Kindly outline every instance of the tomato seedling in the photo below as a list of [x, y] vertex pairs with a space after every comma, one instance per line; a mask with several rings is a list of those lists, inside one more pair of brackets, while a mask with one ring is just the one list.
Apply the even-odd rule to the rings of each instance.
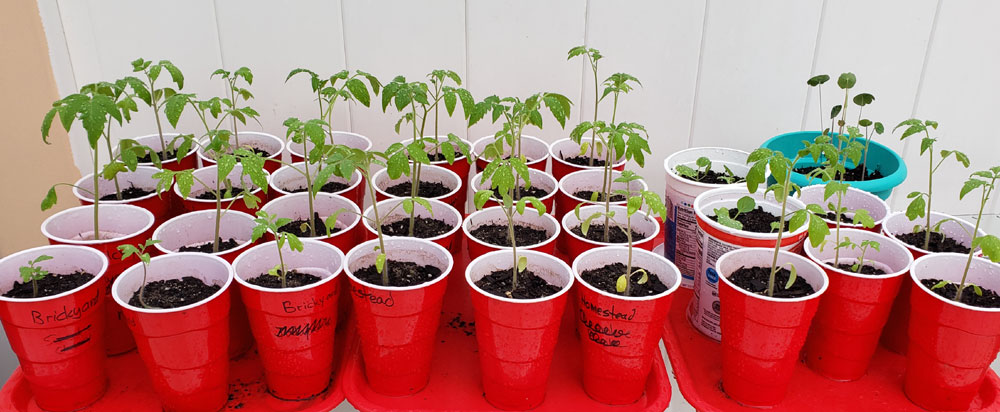
[[279, 278], [281, 282], [281, 288], [286, 288], [287, 284], [286, 280], [288, 271], [286, 269], [282, 253], [282, 249], [286, 243], [292, 251], [301, 252], [303, 249], [303, 245], [300, 239], [296, 235], [279, 230], [292, 221], [288, 218], [280, 218], [275, 214], [270, 214], [264, 211], [257, 211], [254, 221], [256, 224], [252, 231], [251, 242], [257, 241], [268, 231], [274, 234], [276, 243], [279, 260], [278, 264], [267, 271], [268, 274]]
[[41, 255], [33, 259], [28, 261], [28, 265], [19, 268], [19, 273], [23, 283], [31, 282], [33, 291], [32, 297], [34, 298], [38, 296], [38, 286], [37, 282], [41, 280], [50, 274], [50, 272], [36, 265], [44, 261], [52, 260], [53, 256]]
[[143, 279], [140, 286], [138, 299], [140, 303], [143, 307], [148, 309], [153, 307], [145, 303], [144, 296], [144, 290], [147, 283], [147, 279], [148, 267], [150, 263], [150, 255], [145, 251], [149, 247], [160, 242], [159, 240], [148, 239], [144, 242], [136, 245], [128, 244], [118, 246], [118, 250], [123, 253], [120, 260], [124, 261], [134, 254], [140, 259], [143, 269]]

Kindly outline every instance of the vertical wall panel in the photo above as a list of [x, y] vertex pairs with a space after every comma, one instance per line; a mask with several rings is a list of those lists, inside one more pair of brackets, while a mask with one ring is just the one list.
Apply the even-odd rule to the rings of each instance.
[[[582, 1], [562, 0], [541, 2], [532, 0], [505, 1], [501, 2], [469, 0], [467, 15], [470, 89], [478, 100], [489, 95], [527, 97], [537, 92], [554, 92], [564, 94], [574, 103], [567, 129], [577, 119], [580, 108], [581, 74], [579, 62], [566, 62], [566, 53], [570, 48], [584, 43], [586, 3]], [[531, 127], [525, 133], [543, 138], [550, 142], [568, 136], [569, 131], [562, 128], [547, 112], [543, 118], [544, 131]], [[470, 129], [470, 140], [492, 134], [499, 129], [499, 125], [490, 125], [487, 118]]]
[[[137, 2], [116, 0], [112, 1], [58, 1], [76, 82], [78, 86], [97, 81], [110, 81], [132, 74], [130, 62], [139, 57], [155, 60], [166, 59], [173, 61], [185, 74], [185, 91], [208, 95], [222, 92], [222, 84], [208, 79], [211, 72], [221, 66], [213, 3], [196, 0], [183, 0], [167, 2]], [[140, 105], [140, 111], [130, 124], [111, 130], [114, 138], [130, 137], [157, 132], [150, 109]], [[89, 155], [84, 135], [78, 130], [71, 134], [71, 140], [75, 140], [74, 154], [77, 164], [86, 164]], [[179, 128], [184, 132], [203, 132], [203, 128], [195, 115], [183, 115]], [[157, 85], [169, 83], [168, 77], [165, 73]], [[82, 167], [84, 175], [90, 171], [91, 167]]]
[[697, 96], [695, 102], [692, 129], [692, 143], [696, 146], [729, 146], [746, 150], [757, 147], [764, 139], [779, 133], [796, 130], [800, 127], [806, 92], [802, 84], [810, 72], [822, 3], [818, 0], [791, 0], [760, 2], [746, 2], [734, 0], [710, 0], [708, 4]]
[[[300, 74], [285, 83], [288, 73], [295, 68], [306, 68], [326, 77], [345, 68], [342, 31], [340, 26], [341, 10], [340, 1], [311, 0], [279, 3], [263, 0], [216, 0], [223, 63], [227, 70], [234, 70], [242, 66], [250, 67], [254, 73], [254, 84], [249, 88], [256, 95], [251, 105], [261, 113], [261, 127], [251, 121], [249, 129], [260, 129], [284, 138], [283, 121], [290, 116], [305, 119], [320, 117], [316, 97], [311, 91], [309, 79], [306, 74]], [[338, 130], [350, 130], [347, 104], [338, 101], [332, 127]]]
[[[955, 149], [963, 151], [970, 156], [973, 165], [967, 170], [953, 161], [946, 162], [935, 175], [934, 210], [959, 214], [972, 214], [979, 207], [974, 200], [959, 201], [958, 196], [961, 185], [971, 172], [1000, 164], [1000, 142], [990, 124], [1000, 110], [1000, 79], [996, 75], [996, 69], [1000, 64], [1000, 50], [990, 41], [1000, 38], [1000, 27], [994, 23], [1000, 12], [1000, 3], [985, 0], [972, 2], [942, 2], [934, 35], [929, 53], [923, 86], [916, 108], [916, 117], [940, 121], [940, 129], [931, 136], [939, 137], [938, 149]], [[926, 190], [927, 159], [919, 157], [919, 138], [908, 145], [905, 155], [912, 174], [898, 191]], [[900, 196], [894, 204], [895, 208], [905, 207], [905, 200]], [[1000, 212], [995, 201], [988, 212], [995, 213]], [[989, 219], [996, 232], [996, 219]]]
[[[359, 0], [344, 0], [344, 21], [347, 61], [351, 69], [361, 69], [377, 75], [385, 83], [397, 75], [403, 75], [410, 81], [427, 81], [426, 74], [436, 69], [453, 70], [466, 80], [465, 64], [464, 3], [460, 0], [421, 2], [399, 0], [384, 2], [374, 2]], [[393, 142], [412, 137], [412, 132], [402, 128], [398, 136], [393, 127], [401, 115], [390, 107], [385, 114], [381, 110], [380, 99], [375, 99], [371, 109], [360, 108], [352, 113], [354, 131], [366, 135], [375, 141], [375, 148], [383, 149]], [[443, 112], [439, 133], [445, 134], [450, 132], [464, 138], [467, 130], [458, 109], [455, 118], [448, 120]], [[433, 130], [429, 122], [425, 134], [432, 134]]]
[[[587, 41], [590, 47], [598, 48], [605, 56], [599, 63], [599, 82], [614, 73], [623, 72], [636, 76], [642, 83], [642, 87], [621, 98], [616, 121], [633, 121], [644, 125], [648, 129], [652, 153], [642, 173], [650, 183], [652, 189], [659, 191], [664, 186], [662, 160], [667, 154], [687, 148], [705, 7], [706, 1], [674, 2], [645, 2], [629, 7], [630, 24], [610, 24], [611, 17], [621, 9], [621, 3], [610, 0], [592, 0], [588, 14]], [[594, 104], [594, 81], [588, 64], [583, 73], [583, 96], [578, 106], [584, 120], [592, 120]], [[610, 96], [600, 103], [600, 118], [609, 121], [613, 102]]]

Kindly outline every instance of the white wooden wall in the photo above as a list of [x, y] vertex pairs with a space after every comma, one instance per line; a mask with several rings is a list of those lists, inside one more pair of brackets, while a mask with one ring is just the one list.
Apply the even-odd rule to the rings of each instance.
[[[857, 90], [873, 92], [877, 100], [868, 115], [889, 125], [913, 116], [940, 121], [940, 147], [963, 150], [973, 158], [970, 171], [951, 163], [941, 168], [935, 198], [936, 209], [955, 214], [973, 213], [975, 205], [957, 201], [958, 188], [971, 171], [1000, 164], [1000, 145], [990, 121], [1000, 110], [1000, 49], [999, 2], [992, 0], [672, 0], [668, 1], [560, 0], [475, 1], [465, 0], [323, 1], [214, 0], [131, 1], [38, 0], [60, 91], [66, 95], [85, 83], [124, 76], [134, 58], [171, 59], [187, 74], [185, 91], [220, 96], [223, 84], [208, 77], [215, 68], [251, 67], [256, 75], [253, 88], [264, 131], [283, 136], [281, 123], [287, 116], [312, 117], [317, 112], [304, 78], [284, 84], [286, 73], [298, 66], [329, 74], [344, 68], [367, 70], [386, 80], [397, 74], [419, 79], [432, 69], [445, 68], [458, 72], [477, 99], [491, 94], [524, 96], [540, 90], [564, 93], [574, 101], [573, 123], [593, 116], [592, 83], [582, 60], [566, 61], [566, 50], [581, 43], [600, 49], [607, 58], [601, 61], [602, 78], [619, 70], [636, 75], [645, 86], [622, 101], [618, 118], [643, 123], [650, 132], [653, 152], [643, 173], [655, 188], [663, 188], [662, 159], [674, 151], [693, 146], [720, 145], [750, 150], [775, 133], [818, 128], [817, 97], [804, 83], [813, 74], [852, 71], [858, 75]], [[392, 129], [398, 114], [356, 106], [339, 110], [335, 127], [368, 135], [380, 149], [399, 139]], [[896, 210], [905, 206], [903, 195], [926, 184], [926, 166], [914, 142], [900, 142], [897, 134], [880, 140], [905, 156], [911, 175], [891, 203]], [[471, 140], [494, 132], [494, 127], [483, 123], [467, 130], [459, 120], [446, 122], [446, 129]], [[155, 130], [147, 113], [117, 132], [118, 137], [145, 134]], [[550, 117], [538, 135], [551, 141], [567, 135]], [[88, 152], [81, 138], [73, 146], [77, 164], [86, 170]], [[193, 115], [181, 120], [184, 129], [196, 127]], [[834, 88], [828, 88], [826, 111], [831, 105]], [[1000, 201], [993, 201], [990, 212], [1000, 212]], [[988, 225], [1000, 232], [996, 217]]]

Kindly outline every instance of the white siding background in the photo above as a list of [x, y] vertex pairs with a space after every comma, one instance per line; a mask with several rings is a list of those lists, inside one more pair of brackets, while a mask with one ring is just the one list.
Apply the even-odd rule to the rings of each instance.
[[[131, 71], [129, 62], [138, 57], [173, 60], [186, 74], [186, 90], [203, 96], [222, 95], [223, 83], [208, 78], [213, 69], [249, 66], [255, 73], [254, 91], [263, 131], [283, 137], [282, 121], [288, 116], [311, 117], [317, 112], [304, 77], [283, 83], [289, 70], [302, 66], [326, 75], [345, 68], [366, 70], [387, 81], [399, 73], [415, 80], [437, 68], [456, 70], [477, 99], [491, 94], [526, 96], [540, 90], [563, 93], [575, 102], [570, 126], [593, 115], [592, 79], [583, 60], [566, 61], [566, 50], [581, 43], [602, 50], [601, 79], [620, 70], [637, 76], [645, 86], [623, 99], [618, 118], [642, 123], [649, 129], [653, 153], [643, 172], [654, 188], [663, 188], [662, 159], [674, 151], [693, 146], [719, 145], [751, 150], [774, 134], [818, 127], [817, 95], [804, 84], [811, 74], [853, 71], [859, 78], [856, 90], [872, 92], [878, 100], [866, 114], [891, 126], [911, 116], [939, 120], [940, 147], [964, 150], [974, 163], [968, 171], [953, 163], [941, 167], [935, 199], [936, 210], [965, 216], [978, 206], [957, 201], [958, 188], [969, 172], [1000, 164], [1000, 142], [989, 122], [1000, 110], [1000, 46], [1000, 2], [989, 0], [776, 0], [768, 1], [714, 0], [628, 1], [599, 0], [511, 1], [432, 0], [413, 1], [305, 0], [290, 2], [231, 0], [114, 1], [38, 0], [60, 92], [65, 95], [90, 82], [119, 78]], [[398, 114], [360, 106], [342, 107], [336, 115], [335, 128], [368, 135], [379, 149], [400, 138], [392, 129]], [[924, 187], [927, 169], [914, 142], [900, 142], [897, 134], [879, 139], [905, 157], [911, 174], [890, 203], [896, 210], [905, 207], [905, 193]], [[443, 129], [473, 140], [496, 131], [492, 125], [480, 124], [468, 129], [456, 118], [444, 123]], [[120, 137], [152, 133], [155, 129], [148, 111], [115, 133]], [[531, 131], [551, 142], [568, 134], [547, 117], [545, 131]], [[76, 163], [86, 172], [88, 151], [79, 134], [73, 145]], [[195, 116], [182, 118], [182, 131], [196, 130]], [[986, 227], [1000, 232], [1000, 222], [994, 215]], [[829, 87], [824, 109], [830, 108], [835, 86]], [[988, 212], [1000, 212], [1000, 200], [994, 200]]]

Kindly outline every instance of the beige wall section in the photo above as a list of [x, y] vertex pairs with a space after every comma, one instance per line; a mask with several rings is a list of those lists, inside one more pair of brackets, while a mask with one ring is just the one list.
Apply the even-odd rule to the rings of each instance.
[[[40, 132], [41, 119], [53, 101], [59, 98], [50, 63], [47, 44], [36, 2], [31, 0], [3, 1], [0, 10], [0, 90], [4, 90], [4, 98], [0, 100], [0, 122], [3, 147], [0, 151], [0, 193], [4, 210], [0, 215], [0, 225], [5, 229], [0, 239], [0, 256], [46, 243], [39, 230], [39, 225], [44, 218], [52, 214], [55, 210], [39, 211], [39, 204], [50, 185], [60, 182], [74, 182], [81, 174], [75, 166], [66, 134], [58, 125], [54, 125], [49, 146], [42, 142]], [[59, 189], [60, 202], [56, 209], [78, 205], [66, 187]]]

